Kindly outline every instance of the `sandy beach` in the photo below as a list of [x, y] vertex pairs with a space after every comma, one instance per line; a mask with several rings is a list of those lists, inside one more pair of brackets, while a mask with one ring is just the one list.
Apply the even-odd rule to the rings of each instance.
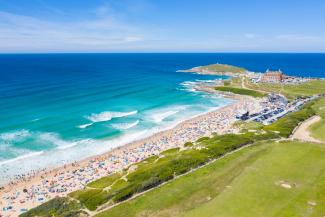
[[118, 171], [120, 171], [132, 164], [140, 161], [152, 155], [157, 155], [164, 150], [176, 147], [182, 147], [185, 142], [194, 141], [203, 136], [209, 136], [213, 133], [223, 134], [226, 133], [237, 133], [238, 129], [233, 127], [233, 123], [236, 121], [235, 116], [239, 113], [246, 111], [254, 112], [260, 110], [260, 104], [258, 100], [248, 97], [240, 97], [231, 105], [219, 108], [213, 111], [182, 122], [172, 129], [160, 132], [154, 135], [115, 149], [102, 155], [92, 157], [54, 169], [49, 169], [28, 174], [19, 177], [0, 189], [0, 209], [1, 217], [8, 217], [17, 216], [22, 213], [47, 201], [58, 196], [64, 196], [73, 191], [84, 188], [90, 182]]

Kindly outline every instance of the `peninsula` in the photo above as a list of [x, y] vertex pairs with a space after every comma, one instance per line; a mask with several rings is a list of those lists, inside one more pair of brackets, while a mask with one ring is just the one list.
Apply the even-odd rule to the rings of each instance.
[[218, 64], [210, 64], [210, 65], [194, 67], [194, 68], [186, 70], [178, 70], [181, 72], [187, 72], [203, 74], [212, 75], [224, 75], [235, 76], [243, 74], [244, 74], [248, 71], [245, 69], [240, 67], [224, 64], [220, 64], [216, 63]]

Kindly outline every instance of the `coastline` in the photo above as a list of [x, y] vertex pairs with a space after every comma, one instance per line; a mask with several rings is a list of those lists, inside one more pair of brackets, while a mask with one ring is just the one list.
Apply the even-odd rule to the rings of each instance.
[[[157, 155], [161, 152], [168, 149], [178, 147], [182, 147], [185, 142], [194, 141], [203, 136], [210, 136], [214, 131], [220, 134], [229, 133], [235, 133], [239, 131], [231, 125], [235, 122], [234, 113], [246, 108], [257, 109], [258, 105], [258, 100], [248, 97], [238, 97], [232, 104], [231, 104], [181, 122], [172, 128], [157, 133], [151, 136], [127, 144], [123, 146], [118, 147], [103, 154], [87, 158], [81, 161], [55, 168], [49, 168], [35, 174], [29, 178], [25, 177], [15, 183], [7, 184], [0, 192], [1, 198], [9, 198], [8, 202], [14, 203], [15, 207], [9, 216], [14, 216], [19, 214], [21, 210], [29, 209], [39, 205], [57, 196], [64, 196], [73, 191], [84, 188], [87, 183], [108, 175], [112, 173], [120, 171], [132, 164], [140, 161], [152, 155]], [[7, 202], [0, 202], [0, 209], [6, 206]], [[54, 185], [61, 185], [53, 189]], [[83, 179], [79, 179], [82, 175]], [[37, 193], [42, 192], [42, 194]]]

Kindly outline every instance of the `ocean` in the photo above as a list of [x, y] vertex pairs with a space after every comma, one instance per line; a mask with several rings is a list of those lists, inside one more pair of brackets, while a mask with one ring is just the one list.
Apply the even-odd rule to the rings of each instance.
[[191, 68], [195, 66], [216, 63], [230, 64], [247, 68], [252, 71], [264, 71], [268, 69], [281, 69], [285, 74], [312, 77], [325, 77], [325, 54], [242, 54], [238, 53], [212, 54], [0, 54], [0, 183], [5, 181], [14, 176], [32, 170], [56, 166], [105, 152], [111, 149], [171, 127], [186, 119], [231, 103], [231, 100], [193, 90], [193, 82], [204, 80], [227, 79], [227, 76], [211, 76], [177, 72], [178, 70]]

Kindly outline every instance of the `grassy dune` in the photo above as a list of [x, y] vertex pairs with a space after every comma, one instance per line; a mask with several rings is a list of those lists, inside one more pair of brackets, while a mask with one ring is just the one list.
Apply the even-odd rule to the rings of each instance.
[[[325, 157], [325, 147], [321, 145], [295, 142], [284, 142], [280, 143], [270, 142], [266, 142], [242, 149], [196, 171], [186, 175], [130, 201], [128, 201], [98, 215], [95, 217], [140, 216], [221, 216], [229, 217], [238, 216], [272, 216], [320, 216], [325, 212], [323, 204], [325, 199]], [[281, 184], [291, 185], [290, 189], [284, 188]]]

